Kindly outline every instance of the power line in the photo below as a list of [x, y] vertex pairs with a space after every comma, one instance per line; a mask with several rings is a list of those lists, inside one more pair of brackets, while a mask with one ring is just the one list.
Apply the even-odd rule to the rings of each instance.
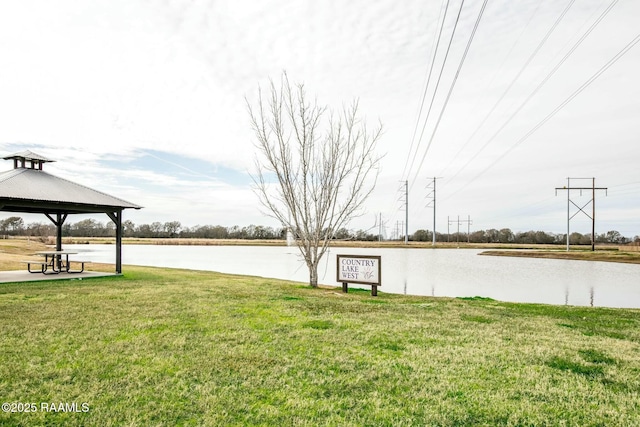
[[[448, 57], [456, 31], [459, 20], [464, 4], [464, 0], [462, 0], [450, 38], [448, 44], [445, 54], [436, 83], [427, 112], [422, 129], [414, 155], [412, 161], [406, 176], [408, 177], [410, 174], [417, 156], [422, 138], [424, 134], [425, 128], [429, 118], [438, 90], [438, 89], [442, 76]], [[428, 152], [428, 146], [427, 149]]]
[[430, 138], [420, 163], [414, 177], [417, 177], [423, 164], [427, 154], [431, 146], [441, 120], [445, 111], [454, 88], [468, 53], [471, 45], [487, 4], [488, 0], [484, 0], [483, 4], [478, 16], [462, 57], [450, 88]]
[[636, 181], [638, 182], [634, 182], [628, 183], [615, 185], [614, 188], [626, 186], [633, 185], [640, 185], [640, 181]]
[[[437, 36], [437, 40], [434, 48], [432, 45], [433, 54], [426, 81], [418, 114], [417, 116], [410, 147], [407, 156], [403, 171], [401, 176], [404, 178], [411, 155], [415, 141], [415, 140], [427, 94], [429, 85], [439, 46], [449, 6], [449, 0], [447, 0], [444, 15], [441, 22], [440, 29]], [[442, 16], [442, 6], [439, 14]], [[415, 161], [415, 154], [414, 159]]]
[[[475, 105], [469, 110], [474, 111], [478, 111], [479, 106], [482, 105], [482, 101], [486, 98], [486, 93], [492, 87], [493, 83], [496, 78], [500, 74], [508, 60], [518, 44], [519, 44], [520, 40], [533, 20], [543, 2], [537, 2], [537, 4], [531, 15], [516, 38], [515, 39], [508, 52], [503, 59], [500, 65], [497, 69], [493, 74], [490, 81], [482, 91], [484, 95], [481, 100], [476, 101]], [[444, 170], [445, 170], [450, 166], [448, 165]]]
[[585, 89], [589, 86], [601, 75], [633, 47], [640, 41], [640, 33], [637, 36], [601, 68], [550, 113], [528, 132], [515, 143], [478, 175], [479, 176], [485, 172], [498, 162], [519, 145], [527, 139], [554, 116]]
[[449, 181], [453, 180], [455, 178], [482, 152], [513, 119], [528, 103], [549, 80], [566, 61], [609, 12], [617, 2], [619, 0], [613, 0], [610, 4], [589, 28], [585, 32], [582, 36], [563, 57], [556, 65], [538, 85], [527, 97], [492, 136], [485, 143], [452, 177]]
[[[417, 176], [423, 164], [436, 132], [454, 88], [469, 51], [471, 45], [487, 4], [488, 0], [485, 0], [479, 13], [459, 64], [455, 75], [440, 113], [434, 129], [431, 135], [430, 139], [415, 176]], [[464, 0], [461, 3], [449, 42], [435, 88], [424, 123], [415, 153], [412, 160], [407, 176], [411, 173], [427, 123], [437, 92], [442, 75], [457, 27], [464, 4]], [[409, 187], [406, 180], [406, 219], [405, 223], [406, 227], [405, 240], [405, 244], [408, 234], [408, 193], [413, 186]]]
[[[487, 167], [471, 179], [466, 185], [449, 195], [449, 198], [456, 194], [485, 173], [516, 147], [526, 140], [530, 136], [542, 126], [567, 104], [572, 100], [601, 75], [605, 71], [639, 41], [640, 34], [628, 44], [566, 99], [536, 125], [526, 134], [497, 158]], [[463, 165], [449, 181], [453, 179], [461, 173], [497, 136], [548, 81], [568, 58], [592, 31], [618, 1], [614, 0], [571, 49], [548, 74], [545, 78], [529, 95], [514, 112], [472, 158]]]
[[[574, 4], [575, 0], [571, 0], [567, 5], [560, 15], [555, 21], [542, 39], [515, 76], [489, 111], [484, 117], [474, 131], [445, 168], [444, 170], [447, 170], [459, 156], [472, 140], [487, 121], [489, 117], [493, 114], [497, 107], [504, 99], [507, 94], [525, 71], [544, 45], [566, 15], [570, 8]], [[479, 153], [476, 153], [472, 159], [473, 160]]]

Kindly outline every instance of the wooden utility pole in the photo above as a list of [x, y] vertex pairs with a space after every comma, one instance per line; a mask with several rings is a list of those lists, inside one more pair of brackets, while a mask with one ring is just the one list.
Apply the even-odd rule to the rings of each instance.
[[[459, 243], [459, 236], [460, 224], [466, 222], [468, 226], [468, 234], [467, 232], [468, 239], [468, 243], [470, 243], [470, 226], [472, 222], [472, 221], [469, 214], [467, 220], [460, 220], [460, 216], [458, 215], [456, 220], [450, 220], [448, 216], [448, 225], [450, 225], [454, 223], [457, 223], [457, 231], [456, 242]], [[449, 228], [448, 230], [448, 235], [449, 233]]]

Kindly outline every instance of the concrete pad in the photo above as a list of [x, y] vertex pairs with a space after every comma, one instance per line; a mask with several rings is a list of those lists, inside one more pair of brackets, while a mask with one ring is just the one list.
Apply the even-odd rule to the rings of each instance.
[[64, 272], [55, 274], [30, 273], [25, 270], [16, 270], [12, 271], [0, 271], [0, 283], [21, 282], [28, 282], [50, 280], [68, 280], [111, 276], [118, 275], [115, 273], [101, 272], [85, 271], [81, 273], [68, 273]]

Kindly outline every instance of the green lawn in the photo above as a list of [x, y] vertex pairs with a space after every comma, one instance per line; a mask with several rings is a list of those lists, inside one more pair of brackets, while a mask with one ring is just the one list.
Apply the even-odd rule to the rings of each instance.
[[[640, 425], [640, 310], [588, 308], [503, 303], [484, 299], [448, 299], [381, 294], [376, 298], [361, 290], [343, 294], [337, 289], [312, 289], [301, 284], [277, 280], [181, 270], [126, 267], [124, 276], [80, 281], [0, 284], [0, 401], [35, 404], [36, 413], [0, 413], [0, 425], [47, 426], [305, 425], [374, 426], [430, 425], [625, 426]], [[76, 412], [43, 412], [41, 403], [76, 403]]]

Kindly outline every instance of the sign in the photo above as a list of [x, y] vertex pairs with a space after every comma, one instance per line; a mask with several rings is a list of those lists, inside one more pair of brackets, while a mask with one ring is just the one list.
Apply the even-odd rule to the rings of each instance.
[[372, 293], [374, 296], [377, 292], [377, 286], [381, 286], [381, 256], [349, 255], [337, 255], [337, 281], [343, 283], [343, 291], [347, 292], [347, 283], [372, 285]]

